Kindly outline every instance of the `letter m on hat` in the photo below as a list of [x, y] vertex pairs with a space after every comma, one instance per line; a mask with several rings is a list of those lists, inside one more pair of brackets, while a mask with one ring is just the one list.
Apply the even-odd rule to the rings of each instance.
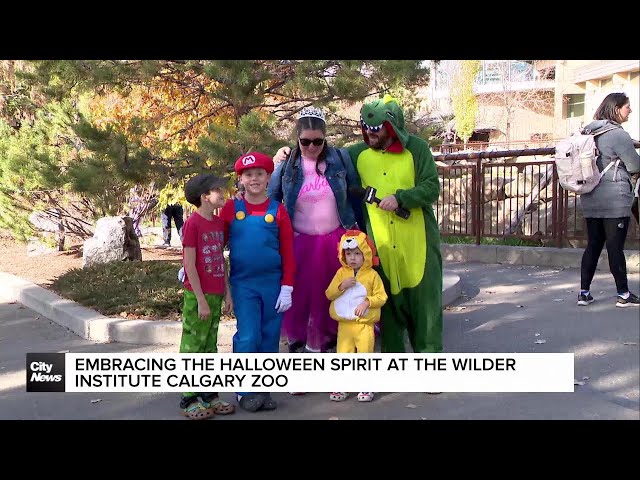
[[245, 166], [251, 165], [255, 163], [256, 161], [256, 159], [254, 155], [246, 155], [242, 160], [242, 164]]

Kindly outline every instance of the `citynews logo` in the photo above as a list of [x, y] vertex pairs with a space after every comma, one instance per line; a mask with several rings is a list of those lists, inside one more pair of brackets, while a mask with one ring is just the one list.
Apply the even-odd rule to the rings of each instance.
[[27, 392], [65, 392], [65, 353], [27, 353], [26, 358], [26, 377]]

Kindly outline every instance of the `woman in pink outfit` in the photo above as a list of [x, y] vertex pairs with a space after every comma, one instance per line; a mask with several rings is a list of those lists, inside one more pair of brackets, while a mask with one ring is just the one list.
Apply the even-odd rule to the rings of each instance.
[[271, 178], [267, 193], [270, 198], [283, 202], [293, 224], [294, 236], [294, 253], [296, 265], [296, 276], [292, 307], [283, 315], [282, 334], [287, 339], [290, 352], [328, 352], [335, 351], [338, 324], [329, 316], [329, 302], [324, 293], [340, 265], [337, 256], [338, 243], [346, 230], [356, 228], [357, 220], [361, 214], [360, 200], [348, 196], [349, 187], [361, 187], [360, 180], [346, 150], [329, 146], [326, 140], [326, 124], [323, 112], [316, 108], [310, 107], [302, 110], [296, 124], [297, 145], [291, 150], [287, 147], [281, 148], [288, 157], [277, 166]]

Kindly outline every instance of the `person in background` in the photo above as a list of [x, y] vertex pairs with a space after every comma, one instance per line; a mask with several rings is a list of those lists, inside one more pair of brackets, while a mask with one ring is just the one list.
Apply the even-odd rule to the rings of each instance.
[[638, 296], [629, 292], [624, 247], [630, 220], [631, 210], [635, 195], [630, 175], [640, 172], [640, 157], [634, 148], [634, 143], [629, 134], [620, 125], [627, 121], [631, 112], [629, 97], [623, 93], [611, 93], [605, 97], [594, 114], [594, 121], [585, 127], [584, 131], [595, 133], [612, 125], [619, 127], [596, 136], [595, 140], [599, 153], [596, 163], [602, 173], [608, 165], [613, 164], [605, 173], [598, 184], [591, 192], [582, 194], [580, 198], [581, 207], [586, 221], [588, 242], [582, 258], [581, 267], [581, 288], [576, 305], [586, 306], [596, 301], [589, 291], [602, 249], [606, 244], [610, 270], [615, 280], [617, 292], [616, 307], [638, 306], [640, 302]]
[[184, 212], [182, 205], [178, 203], [167, 204], [163, 210], [161, 216], [163, 232], [163, 246], [171, 246], [171, 241], [172, 229], [171, 224], [172, 218], [181, 240], [182, 242], [183, 238]]

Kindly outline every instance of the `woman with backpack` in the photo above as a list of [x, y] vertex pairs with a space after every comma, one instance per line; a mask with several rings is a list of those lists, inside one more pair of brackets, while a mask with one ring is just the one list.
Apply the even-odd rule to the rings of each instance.
[[335, 351], [338, 323], [330, 317], [328, 300], [324, 294], [335, 273], [341, 266], [337, 257], [338, 245], [343, 234], [354, 227], [361, 213], [359, 199], [348, 196], [349, 188], [361, 187], [360, 180], [346, 149], [340, 149], [330, 146], [326, 139], [326, 123], [323, 111], [312, 106], [301, 110], [295, 126], [296, 146], [292, 149], [285, 147], [287, 159], [278, 164], [270, 180], [267, 193], [270, 198], [283, 202], [292, 222], [294, 233], [294, 249], [296, 276], [292, 307], [283, 315], [282, 332], [287, 339], [290, 353]]
[[[621, 126], [628, 118], [631, 111], [629, 97], [623, 93], [612, 93], [607, 95], [595, 112], [594, 121], [585, 127], [584, 131], [597, 135], [595, 140], [599, 154], [596, 162], [600, 172], [606, 171], [595, 188], [590, 193], [583, 193], [580, 197], [582, 210], [586, 221], [588, 242], [582, 258], [581, 269], [581, 288], [577, 304], [583, 306], [591, 304], [594, 300], [589, 290], [595, 273], [600, 253], [606, 243], [610, 270], [615, 280], [617, 290], [616, 307], [636, 306], [640, 304], [640, 298], [629, 291], [628, 286], [624, 245], [626, 239], [634, 197], [634, 193], [630, 174], [640, 172], [640, 157], [636, 151], [631, 137]], [[598, 131], [613, 127], [617, 127], [598, 135]]]

